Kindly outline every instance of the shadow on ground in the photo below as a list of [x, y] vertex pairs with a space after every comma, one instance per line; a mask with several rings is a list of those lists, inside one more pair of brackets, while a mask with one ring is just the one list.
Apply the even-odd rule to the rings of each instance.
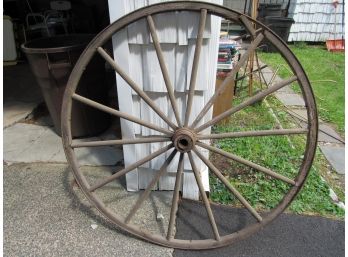
[[[195, 251], [181, 250], [174, 250], [174, 257], [204, 257], [206, 256], [253, 257], [322, 257], [334, 256], [336, 257], [344, 256], [344, 221], [333, 220], [320, 217], [315, 217], [286, 214], [282, 214], [280, 217], [257, 233], [246, 239], [226, 247], [210, 250]], [[201, 238], [212, 238], [212, 233], [210, 225], [207, 219], [205, 208], [200, 204], [189, 201], [181, 201], [177, 221], [177, 229], [176, 238], [194, 239]], [[219, 230], [221, 234], [225, 234], [231, 231], [235, 231], [249, 222], [253, 221], [249, 214], [243, 209], [232, 209], [221, 206], [212, 205], [212, 207]]]

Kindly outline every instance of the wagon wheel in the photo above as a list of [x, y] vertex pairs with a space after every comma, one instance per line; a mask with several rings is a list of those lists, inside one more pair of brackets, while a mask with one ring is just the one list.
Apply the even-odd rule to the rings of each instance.
[[[67, 158], [76, 179], [81, 189], [94, 206], [109, 220], [130, 233], [157, 244], [170, 247], [186, 249], [204, 249], [220, 247], [239, 240], [254, 233], [277, 217], [292, 201], [303, 185], [312, 163], [314, 157], [317, 139], [317, 115], [314, 97], [307, 77], [297, 59], [283, 41], [265, 26], [245, 15], [223, 7], [211, 4], [198, 2], [167, 2], [140, 9], [121, 18], [109, 26], [93, 39], [78, 61], [70, 77], [64, 97], [62, 112], [62, 120], [63, 142]], [[189, 124], [204, 29], [207, 15], [215, 15], [235, 22], [244, 26], [252, 40], [249, 47], [232, 71], [191, 124]], [[167, 89], [167, 93], [175, 115], [176, 122], [171, 121], [137, 84], [124, 72], [116, 61], [102, 47], [116, 32], [141, 19], [146, 20], [150, 30]], [[153, 17], [158, 13], [186, 11], [200, 14], [200, 19], [192, 68], [192, 73], [187, 100], [185, 119], [181, 121], [171, 83], [156, 32]], [[292, 82], [297, 82], [299, 86], [306, 105], [309, 125], [305, 128], [260, 130], [252, 131], [202, 134], [205, 129], [217, 124], [222, 120], [261, 100]], [[234, 83], [235, 75], [245, 63], [251, 52], [255, 50], [265, 38], [276, 47], [290, 67], [294, 75], [253, 95], [241, 103], [205, 123], [199, 123], [208, 111], [213, 107], [218, 95], [222, 93], [227, 86]], [[169, 129], [148, 122], [96, 102], [76, 93], [79, 82], [86, 66], [94, 55], [101, 55], [129, 85], [168, 125]], [[203, 140], [249, 137], [285, 136], [300, 134], [307, 138], [301, 164], [294, 178], [290, 178], [270, 169], [203, 142]], [[151, 129], [162, 134], [139, 138], [88, 142], [79, 142], [72, 139], [71, 128], [71, 109], [74, 101], [76, 101]], [[288, 185], [288, 189], [279, 203], [267, 213], [259, 213], [223, 174], [206, 155], [202, 154], [201, 149], [206, 149], [213, 153], [217, 154], [251, 168], [256, 172], [264, 173], [271, 179], [282, 181]], [[101, 180], [90, 184], [81, 170], [75, 152], [76, 148], [112, 145], [146, 144], [155, 142], [168, 142], [167, 146], [150, 154], [146, 157]], [[176, 238], [174, 234], [174, 229], [184, 166], [184, 155], [188, 156], [207, 214], [207, 218], [212, 228], [211, 238], [204, 238], [197, 240], [188, 240]], [[157, 174], [146, 189], [140, 196], [125, 218], [122, 218], [108, 207], [98, 196], [98, 191], [112, 182], [143, 164], [168, 151], [172, 151]], [[239, 230], [224, 235], [220, 234], [211, 206], [202, 184], [195, 162], [194, 157], [200, 158], [210, 171], [240, 202], [255, 219], [253, 223], [247, 225]], [[180, 155], [168, 224], [167, 233], [152, 233], [130, 223], [136, 212], [150, 195], [152, 189], [176, 154]], [[257, 29], [252, 25], [256, 23]]]

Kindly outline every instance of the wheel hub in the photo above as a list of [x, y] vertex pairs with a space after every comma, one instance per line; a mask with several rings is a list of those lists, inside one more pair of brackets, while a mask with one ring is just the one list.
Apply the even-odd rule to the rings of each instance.
[[172, 138], [172, 141], [177, 151], [184, 153], [191, 151], [195, 145], [196, 139], [195, 133], [191, 130], [187, 128], [180, 128], [176, 130]]

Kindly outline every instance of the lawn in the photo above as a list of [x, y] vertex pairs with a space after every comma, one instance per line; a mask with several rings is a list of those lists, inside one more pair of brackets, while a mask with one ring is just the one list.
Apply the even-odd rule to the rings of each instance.
[[[290, 47], [299, 59], [309, 77], [315, 94], [320, 118], [335, 125], [340, 132], [344, 134], [344, 54], [327, 52], [322, 46], [308, 46], [304, 44], [297, 44]], [[294, 180], [302, 163], [306, 142], [305, 135], [291, 135], [289, 136], [271, 136], [232, 138], [216, 140], [211, 142], [212, 145], [272, 170]], [[266, 211], [276, 207], [291, 186], [287, 183], [271, 177], [261, 172], [231, 160], [224, 158], [217, 154], [211, 154], [210, 159], [230, 182], [246, 199], [253, 207], [260, 211]], [[236, 113], [226, 122], [213, 127], [213, 133], [220, 133], [236, 131], [267, 130], [282, 128], [298, 128], [298, 124], [288, 114], [281, 103], [274, 96], [269, 96], [264, 100]], [[317, 151], [314, 163], [307, 178], [305, 185], [289, 207], [288, 211], [301, 214], [318, 215], [329, 217], [344, 218], [344, 210], [335, 204], [331, 198], [329, 184], [322, 178], [323, 170], [323, 155]], [[235, 206], [242, 206], [239, 202], [214, 175], [210, 175], [210, 182], [211, 192], [210, 196], [212, 201]], [[278, 54], [260, 52], [259, 57], [276, 71], [280, 77], [286, 78], [292, 76], [291, 71], [282, 57]], [[247, 89], [247, 81], [243, 81], [238, 88], [238, 92], [233, 101], [234, 107], [248, 98]], [[344, 191], [339, 187], [333, 186], [341, 202], [345, 202]], [[291, 86], [295, 91], [300, 91], [294, 82]], [[255, 89], [260, 87], [258, 81], [254, 81]]]
[[[302, 65], [308, 76], [315, 94], [317, 104], [320, 118], [325, 121], [332, 123], [338, 130], [343, 137], [344, 134], [344, 118], [345, 108], [344, 87], [345, 85], [344, 80], [345, 58], [344, 53], [329, 53], [324, 46], [309, 46], [303, 43], [292, 45], [290, 47], [297, 57]], [[279, 67], [278, 76], [285, 78], [291, 75], [288, 66], [280, 55], [276, 53], [266, 53], [260, 52], [259, 55], [262, 61], [271, 66], [276, 71]]]
[[[217, 140], [211, 143], [221, 149], [232, 153], [277, 172], [289, 178], [294, 179], [301, 164], [305, 145], [305, 137], [302, 135], [285, 136], [249, 137]], [[211, 154], [210, 158], [213, 162], [248, 201], [255, 209], [266, 211], [276, 206], [290, 187], [287, 183], [272, 178], [258, 171], [254, 170], [234, 161], [227, 160], [216, 154]], [[284, 128], [292, 128], [297, 126], [289, 122], [290, 118], [282, 109], [277, 107], [280, 103], [273, 96], [267, 97], [267, 103], [263, 101], [255, 105], [242, 110], [231, 117], [228, 122], [214, 127], [212, 132], [217, 133], [248, 130], [263, 130], [276, 129], [278, 125], [274, 117], [274, 114], [279, 117]], [[314, 165], [310, 172], [306, 184], [300, 193], [292, 203], [288, 209], [292, 212], [343, 218], [344, 216], [344, 210], [338, 207], [331, 199], [329, 195], [329, 188], [325, 181], [323, 181]], [[236, 206], [240, 206], [239, 202], [224, 186], [220, 181], [213, 176], [210, 177], [211, 195], [211, 199], [216, 202], [224, 204], [231, 204]], [[236, 96], [233, 103], [236, 105], [244, 99], [240, 96]], [[273, 107], [273, 114], [270, 111], [269, 106]]]

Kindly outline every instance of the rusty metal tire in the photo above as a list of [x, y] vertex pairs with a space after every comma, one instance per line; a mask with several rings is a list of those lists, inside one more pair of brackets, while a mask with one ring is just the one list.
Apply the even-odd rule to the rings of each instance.
[[[314, 97], [309, 81], [300, 63], [285, 43], [268, 28], [247, 16], [238, 12], [220, 6], [207, 3], [191, 2], [172, 2], [162, 3], [146, 7], [133, 12], [119, 19], [106, 28], [93, 39], [81, 56], [71, 74], [64, 96], [62, 111], [62, 139], [67, 159], [75, 178], [81, 189], [93, 205], [110, 221], [131, 234], [159, 245], [176, 248], [187, 249], [207, 249], [221, 247], [240, 240], [256, 232], [269, 223], [285, 210], [300, 190], [304, 183], [313, 161], [317, 142], [318, 119]], [[161, 151], [151, 154], [149, 158], [153, 158], [171, 148], [175, 149], [167, 160], [167, 165], [178, 151], [180, 155], [179, 171], [183, 169], [183, 155], [187, 153], [191, 161], [193, 153], [200, 155], [200, 152], [196, 146], [204, 147], [211, 151], [216, 149], [210, 148], [199, 141], [202, 137], [199, 132], [237, 111], [236, 109], [230, 110], [217, 119], [215, 118], [197, 128], [194, 124], [189, 126], [186, 118], [183, 126], [178, 120], [179, 127], [175, 124], [168, 124], [173, 130], [168, 130], [140, 121], [105, 106], [100, 105], [77, 94], [76, 89], [86, 66], [94, 55], [98, 53], [115, 68], [116, 72], [122, 72], [116, 64], [109, 57], [102, 47], [115, 33], [130, 24], [140, 19], [147, 19], [149, 26], [153, 25], [152, 16], [158, 13], [184, 11], [197, 12], [201, 14], [201, 23], [208, 13], [241, 23], [245, 27], [255, 42], [261, 42], [264, 36], [277, 48], [294, 73], [294, 77], [284, 81], [277, 88], [271, 87], [252, 97], [249, 104], [265, 97], [280, 88], [294, 81], [298, 82], [306, 105], [308, 118], [308, 128], [296, 131], [287, 131], [283, 133], [303, 133], [307, 135], [304, 157], [296, 179], [287, 181], [285, 177], [277, 177], [277, 174], [269, 173], [277, 179], [281, 179], [292, 185], [278, 205], [269, 212], [261, 215], [257, 213], [251, 213], [256, 217], [256, 222], [228, 235], [220, 236], [218, 231], [214, 229], [214, 218], [209, 216], [209, 201], [203, 192], [201, 196], [206, 207], [214, 235], [212, 239], [187, 240], [174, 238], [172, 234], [165, 236], [144, 231], [122, 219], [105, 206], [95, 191], [99, 188], [129, 171], [126, 167], [120, 174], [116, 173], [107, 180], [95, 185], [90, 185], [81, 171], [75, 153], [75, 148], [93, 146], [93, 142], [89, 144], [79, 145], [72, 139], [71, 130], [71, 111], [73, 101], [78, 101], [117, 116], [128, 119], [145, 126], [151, 127], [163, 133], [162, 137], [134, 140], [125, 139], [106, 143], [121, 144], [172, 141], [170, 145]], [[177, 206], [179, 193], [176, 189], [174, 197]], [[258, 30], [252, 29], [251, 22], [257, 24]], [[191, 164], [196, 175], [194, 162]], [[195, 88], [190, 88], [189, 96]], [[186, 116], [190, 116], [190, 111], [186, 111]], [[195, 179], [200, 187], [200, 180]], [[176, 207], [172, 211], [175, 215]], [[170, 90], [167, 94], [170, 98]], [[96, 145], [102, 145], [98, 141]], [[191, 101], [188, 105], [190, 110]]]

